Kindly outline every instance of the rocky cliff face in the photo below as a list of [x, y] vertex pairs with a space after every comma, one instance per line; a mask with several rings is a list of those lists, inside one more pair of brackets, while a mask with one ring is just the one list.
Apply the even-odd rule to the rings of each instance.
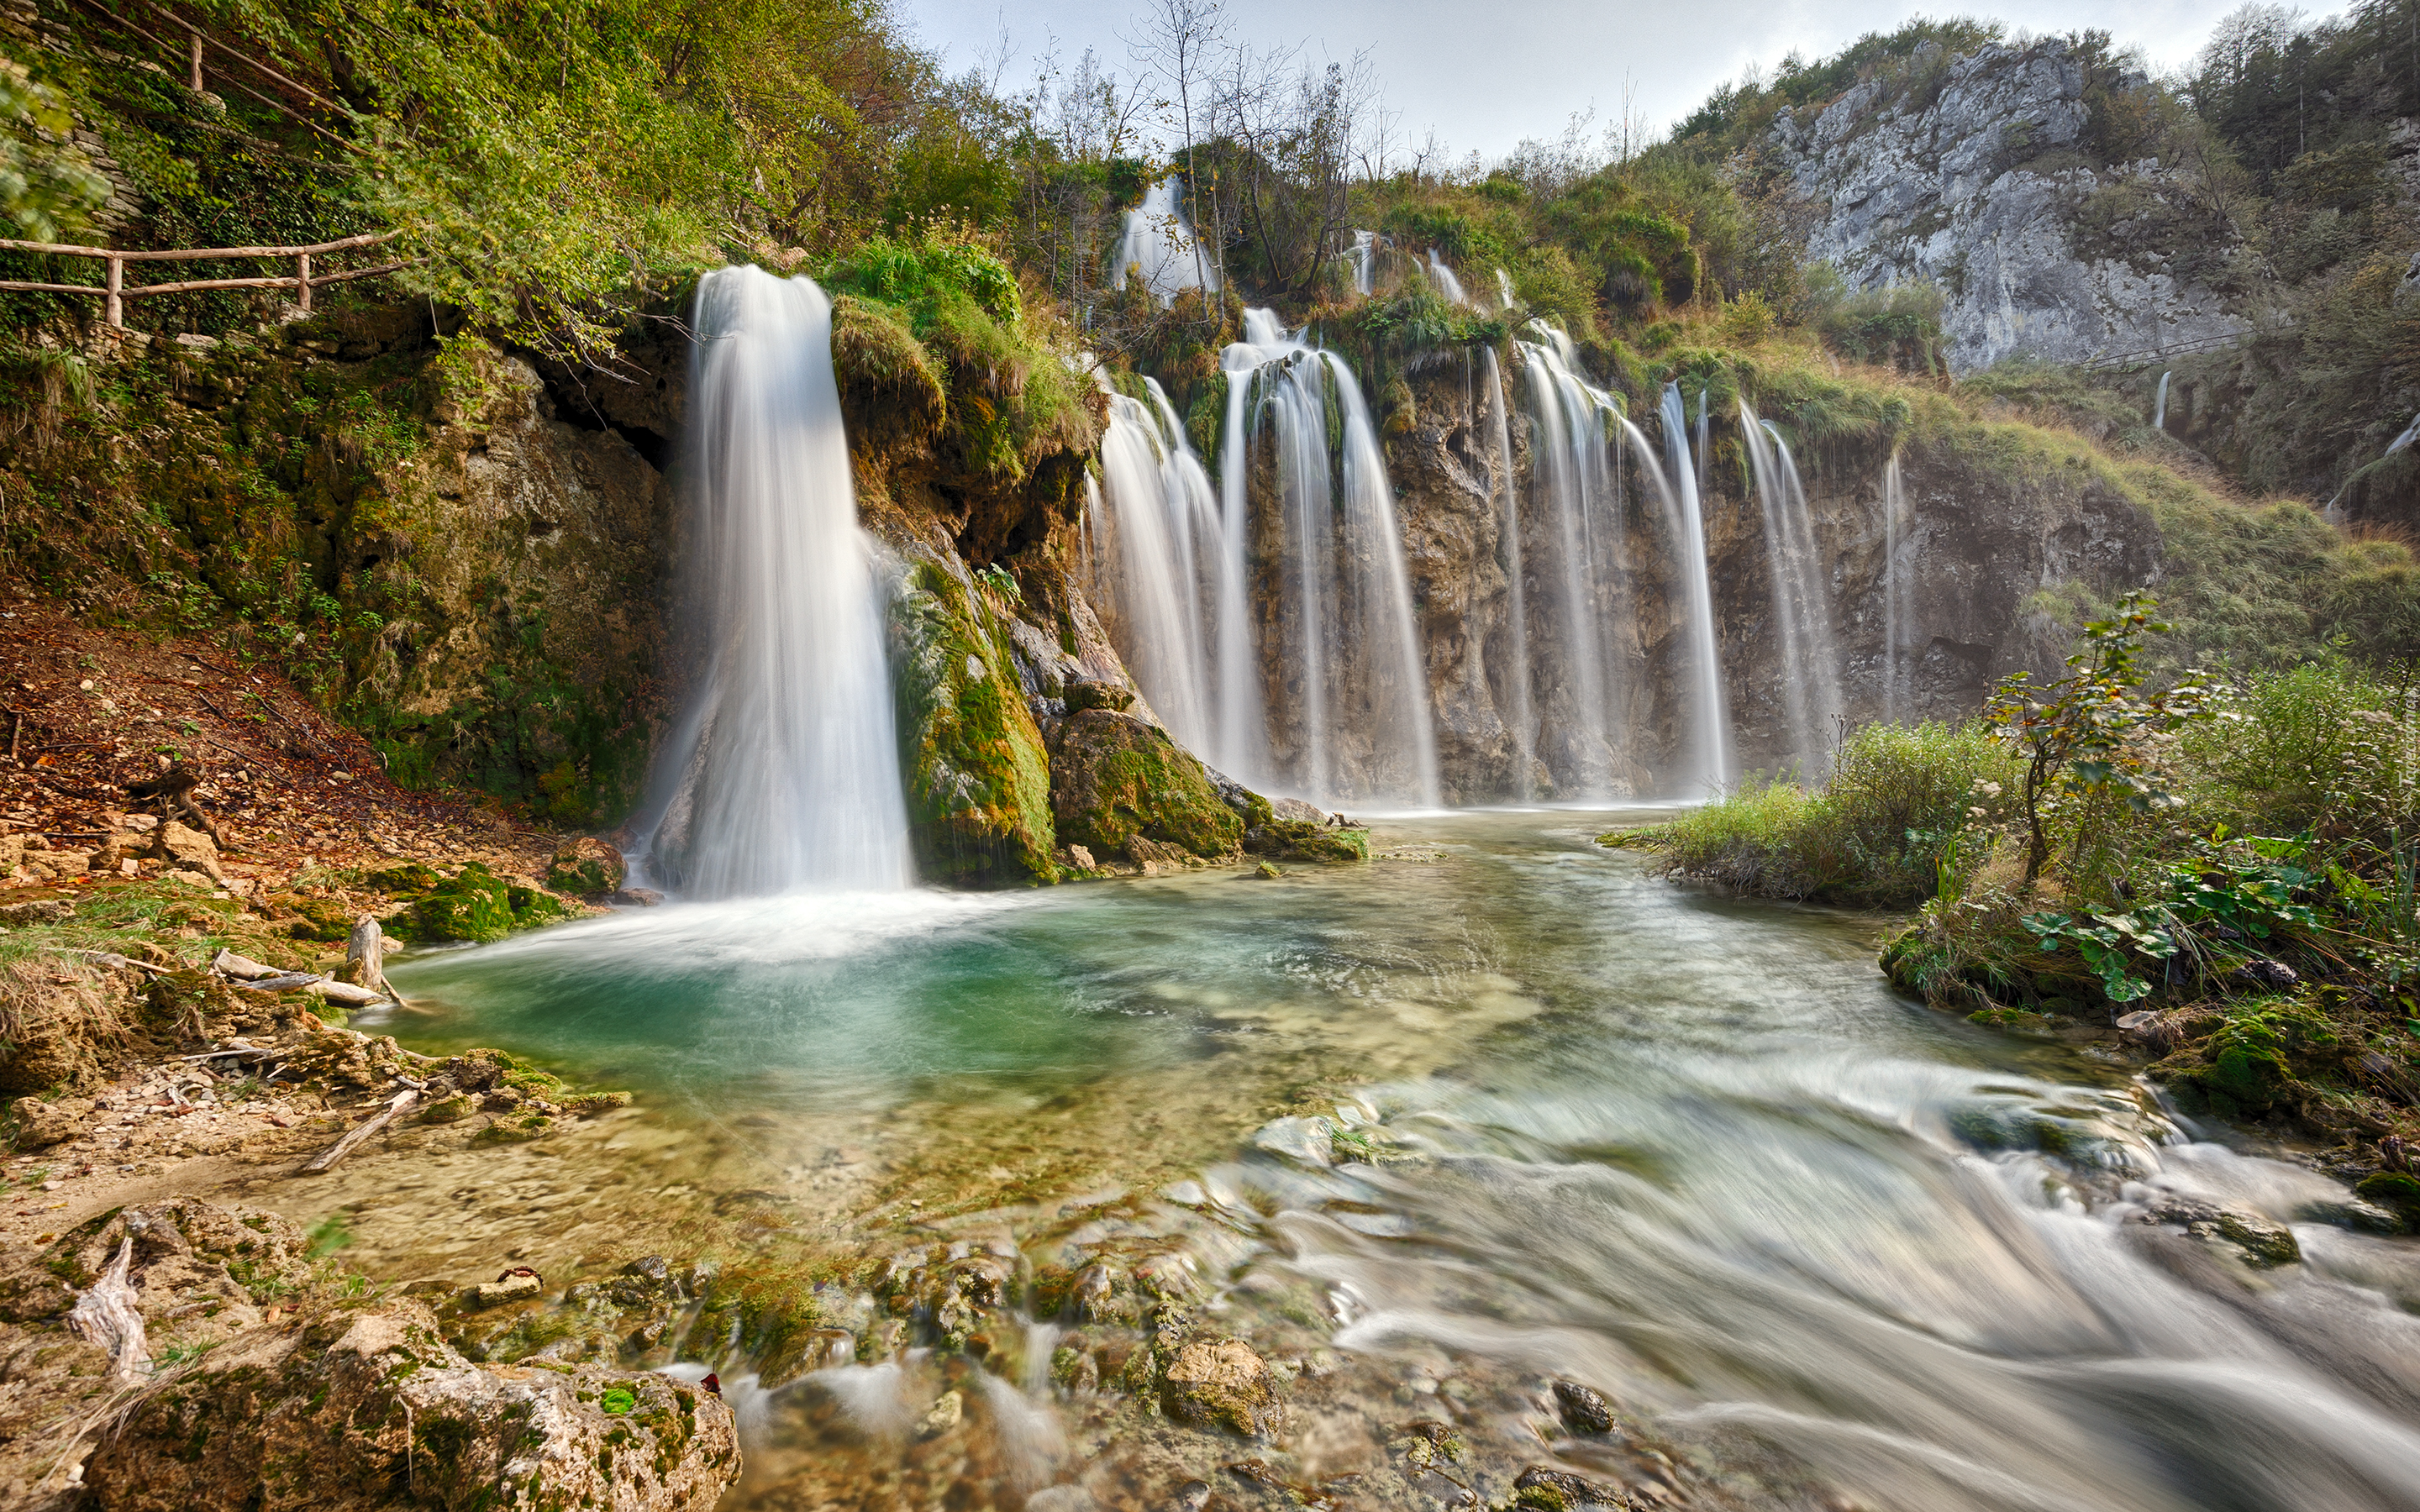
[[1767, 151], [1814, 213], [1807, 253], [1833, 263], [1860, 288], [1929, 279], [1945, 292], [1944, 331], [1953, 371], [1969, 371], [2019, 353], [2060, 363], [2166, 352], [2228, 337], [2245, 326], [2220, 291], [2236, 241], [2224, 224], [2199, 224], [2178, 170], [2154, 159], [2100, 165], [2094, 113], [2144, 85], [2139, 74], [2092, 81], [2087, 63], [2066, 39], [2052, 38], [2022, 47], [1991, 43], [1968, 56], [1921, 58], [1914, 76], [1865, 82], [1818, 111], [1781, 114], [1771, 130]]

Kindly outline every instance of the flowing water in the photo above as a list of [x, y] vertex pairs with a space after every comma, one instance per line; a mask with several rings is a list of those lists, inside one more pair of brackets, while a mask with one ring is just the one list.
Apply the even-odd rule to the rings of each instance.
[[1185, 213], [1185, 184], [1172, 176], [1151, 186], [1139, 207], [1126, 212], [1112, 266], [1111, 287], [1122, 285], [1130, 270], [1139, 272], [1150, 292], [1163, 304], [1171, 304], [1179, 293], [1191, 288], [1216, 293], [1219, 286], [1218, 271], [1212, 257], [1200, 244]]
[[1509, 654], [1504, 672], [1507, 722], [1511, 725], [1515, 748], [1514, 796], [1525, 804], [1535, 796], [1536, 728], [1533, 706], [1526, 585], [1526, 555], [1522, 540], [1518, 486], [1510, 435], [1510, 408], [1498, 360], [1492, 346], [1482, 348], [1489, 398], [1491, 484], [1499, 502], [1499, 546], [1507, 585], [1506, 625]]
[[1884, 563], [1885, 615], [1883, 701], [1885, 723], [1899, 722], [1905, 701], [1904, 640], [1910, 632], [1912, 586], [1904, 545], [1908, 524], [1902, 471], [1898, 453], [1894, 452], [1885, 466], [1881, 504], [1885, 526], [1885, 559]]
[[689, 490], [694, 537], [691, 597], [707, 653], [702, 690], [659, 764], [661, 820], [651, 827], [655, 873], [691, 897], [722, 898], [803, 888], [901, 887], [910, 880], [906, 810], [897, 761], [876, 548], [860, 526], [830, 352], [831, 305], [816, 285], [745, 266], [710, 272], [699, 285]]
[[2164, 371], [2158, 382], [2155, 401], [2154, 428], [2163, 431], [2165, 427], [2165, 413], [2172, 372]]
[[[1693, 698], [1686, 769], [1692, 773], [1691, 796], [1714, 796], [1728, 790], [1732, 779], [1730, 714], [1717, 642], [1707, 542], [1698, 471], [1690, 454], [1683, 402], [1676, 381], [1666, 385], [1660, 409], [1668, 467], [1661, 472], [1651, 465], [1640, 470], [1659, 492], [1683, 578]], [[1621, 423], [1638, 456], [1651, 462], [1653, 454], [1635, 426]], [[1701, 393], [1699, 454], [1706, 452]]]
[[[1386, 801], [1435, 807], [1440, 791], [1436, 746], [1418, 629], [1385, 458], [1361, 392], [1348, 363], [1286, 332], [1270, 311], [1247, 310], [1244, 338], [1221, 353], [1229, 396], [1221, 451], [1221, 514], [1232, 561], [1240, 579], [1249, 536], [1274, 570], [1254, 599], [1276, 605], [1274, 632], [1256, 645], [1274, 694], [1264, 702], [1271, 751], [1262, 760], [1238, 759], [1226, 768], [1240, 779], [1323, 803]], [[1274, 510], [1256, 517], [1251, 473], [1264, 461]], [[1240, 640], [1247, 630], [1236, 623], [1224, 633]]]
[[1540, 640], [1562, 676], [1543, 682], [1543, 741], [1559, 795], [1603, 798], [1615, 793], [1615, 761], [1628, 756], [1628, 734], [1617, 712], [1626, 707], [1628, 688], [1620, 685], [1626, 662], [1610, 641], [1631, 620], [1620, 532], [1618, 404], [1581, 374], [1569, 336], [1540, 322], [1530, 324], [1539, 341], [1519, 343], [1528, 378], [1532, 432], [1532, 507], [1544, 536], [1538, 557], [1551, 567], [1543, 575], [1549, 632]]
[[1425, 266], [1429, 278], [1441, 295], [1455, 305], [1468, 306], [1472, 303], [1457, 275], [1442, 258], [1438, 251], [1433, 247], [1427, 251]]
[[[1218, 1465], [1323, 1487], [1324, 1505], [1431, 1506], [1460, 1489], [1405, 1466], [1402, 1424], [1436, 1418], [1470, 1443], [1460, 1478], [1490, 1501], [1541, 1460], [1687, 1505], [1907, 1510], [2420, 1508], [2420, 1258], [2414, 1245], [2312, 1222], [2344, 1192], [2301, 1166], [2193, 1140], [2097, 1052], [1988, 1032], [1892, 995], [1874, 969], [1875, 921], [1689, 892], [1588, 840], [1610, 816], [1533, 811], [1442, 816], [1381, 826], [1371, 866], [1298, 869], [1278, 882], [1219, 872], [976, 898], [920, 893], [670, 906], [396, 964], [397, 987], [428, 1011], [404, 1036], [427, 1049], [495, 1042], [641, 1088], [647, 1101], [590, 1135], [406, 1179], [364, 1164], [353, 1262], [401, 1279], [488, 1270], [504, 1244], [553, 1278], [610, 1265], [667, 1232], [742, 1264], [748, 1252], [832, 1232], [876, 1255], [913, 1242], [1035, 1268], [1126, 1247], [1190, 1286], [1197, 1308], [1286, 1365], [1290, 1414], [1273, 1444], [1176, 1435], [1091, 1377], [1053, 1385], [1051, 1365], [1090, 1358], [1105, 1332], [1050, 1313], [990, 1334], [983, 1360], [910, 1351], [763, 1383], [712, 1328], [684, 1335], [682, 1370], [721, 1369], [747, 1427], [751, 1471], [730, 1507], [1169, 1507], [1196, 1475], [1233, 1506], [1285, 1505]], [[2173, 1196], [2255, 1210], [2294, 1227], [2305, 1261], [2253, 1272], [2229, 1243], [2141, 1218]], [[1555, 1429], [1550, 1377], [1605, 1392], [1628, 1427], [1609, 1439]], [[1379, 1158], [1334, 1167], [1302, 1134], [1321, 1112]], [[962, 1392], [968, 1425], [927, 1443], [911, 1427], [944, 1386]], [[876, 1330], [870, 1301], [834, 1290], [830, 1316]]]
[[1827, 753], [1842, 713], [1841, 673], [1831, 622], [1831, 601], [1811, 511], [1792, 453], [1783, 439], [1743, 399], [1739, 407], [1742, 439], [1749, 459], [1762, 524], [1783, 661], [1781, 682], [1790, 733], [1789, 755], [1805, 780], [1819, 780], [1829, 768]]

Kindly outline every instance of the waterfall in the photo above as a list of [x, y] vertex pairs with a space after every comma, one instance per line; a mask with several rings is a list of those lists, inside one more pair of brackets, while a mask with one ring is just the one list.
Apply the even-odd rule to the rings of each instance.
[[2155, 402], [2154, 428], [2164, 431], [2166, 404], [2172, 372], [2164, 371], [2158, 382]]
[[1885, 643], [1883, 702], [1885, 723], [1898, 723], [1901, 717], [1902, 646], [1909, 611], [1909, 587], [1900, 559], [1905, 510], [1901, 466], [1895, 452], [1886, 464], [1884, 481], [1883, 508], [1885, 531], [1884, 585], [1885, 594]]
[[1739, 408], [1742, 440], [1748, 454], [1762, 522], [1782, 659], [1780, 671], [1790, 733], [1790, 750], [1804, 779], [1817, 777], [1842, 708], [1840, 679], [1822, 559], [1802, 482], [1785, 440], [1743, 400]]
[[1517, 301], [1512, 284], [1504, 269], [1498, 268], [1494, 270], [1503, 312], [1510, 312], [1515, 308]]
[[1698, 398], [1695, 440], [1696, 458], [1694, 474], [1697, 491], [1701, 501], [1710, 490], [1709, 472], [1711, 455], [1708, 403], [1710, 387], [1702, 383]]
[[1365, 298], [1373, 295], [1374, 284], [1374, 255], [1377, 239], [1376, 233], [1367, 230], [1355, 230], [1354, 245], [1347, 255], [1353, 270], [1355, 293]]
[[1617, 525], [1610, 505], [1616, 448], [1607, 440], [1607, 426], [1620, 413], [1612, 396], [1580, 377], [1569, 336], [1539, 321], [1528, 328], [1542, 339], [1520, 344], [1530, 386], [1535, 433], [1533, 477], [1552, 532], [1545, 555], [1559, 566], [1549, 585], [1554, 641], [1566, 678], [1551, 691], [1546, 728], [1559, 737], [1549, 762], [1562, 789], [1590, 796], [1612, 796], [1618, 740], [1606, 632], [1627, 614], [1626, 603], [1619, 603], [1620, 562], [1599, 548], [1599, 535], [1610, 538]]
[[1468, 306], [1471, 302], [1457, 276], [1442, 259], [1435, 248], [1430, 248], [1426, 255], [1426, 268], [1433, 284], [1449, 301], [1456, 305]]
[[[1386, 797], [1435, 807], [1440, 800], [1437, 757], [1421, 650], [1385, 463], [1360, 389], [1344, 362], [1285, 332], [1271, 311], [1248, 310], [1244, 338], [1222, 353], [1230, 400], [1221, 455], [1221, 518], [1240, 572], [1246, 531], [1254, 527], [1277, 563], [1275, 644], [1262, 648], [1284, 676], [1282, 700], [1267, 711], [1272, 745], [1280, 748], [1269, 785], [1287, 786], [1322, 802]], [[1274, 522], [1250, 519], [1249, 484], [1263, 428], [1269, 435], [1279, 517]]]
[[698, 288], [690, 417], [695, 594], [704, 614], [707, 658], [701, 694], [666, 753], [673, 794], [648, 845], [657, 872], [686, 895], [714, 899], [815, 888], [900, 888], [912, 881], [875, 548], [860, 529], [830, 352], [831, 306], [816, 284], [741, 266], [707, 273]]
[[[1732, 779], [1728, 712], [1714, 625], [1706, 537], [1700, 499], [1689, 449], [1684, 405], [1676, 381], [1666, 385], [1661, 409], [1669, 477], [1648, 466], [1641, 471], [1657, 486], [1670, 523], [1683, 579], [1694, 686], [1690, 756], [1695, 764], [1694, 784], [1699, 795], [1715, 796], [1730, 789]], [[1644, 460], [1652, 456], [1642, 437], [1624, 420], [1625, 429]], [[1702, 390], [1699, 416], [1704, 414]]]
[[1163, 305], [1170, 304], [1185, 289], [1201, 289], [1215, 293], [1219, 287], [1217, 267], [1200, 245], [1183, 210], [1184, 185], [1172, 175], [1149, 188], [1140, 207], [1125, 213], [1121, 239], [1112, 265], [1112, 287], [1122, 285], [1129, 269], [1140, 270], [1145, 285]]
[[1525, 589], [1526, 567], [1520, 530], [1518, 491], [1510, 440], [1507, 396], [1495, 349], [1483, 347], [1492, 409], [1493, 481], [1501, 491], [1500, 534], [1508, 586], [1509, 666], [1506, 676], [1516, 764], [1514, 795], [1525, 803], [1534, 797], [1535, 738]]
[[1242, 613], [1243, 587], [1231, 571], [1216, 490], [1185, 440], [1180, 421], [1156, 380], [1144, 379], [1147, 402], [1115, 391], [1103, 373], [1100, 383], [1108, 397], [1109, 424], [1102, 444], [1102, 486], [1093, 491], [1087, 512], [1096, 598], [1126, 664], [1152, 707], [1173, 738], [1225, 769], [1250, 768], [1259, 764], [1224, 742], [1220, 701], [1233, 694], [1219, 669], [1216, 625]]

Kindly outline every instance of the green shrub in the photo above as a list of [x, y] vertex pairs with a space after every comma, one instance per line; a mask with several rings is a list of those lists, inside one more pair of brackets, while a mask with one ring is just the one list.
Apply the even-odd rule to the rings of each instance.
[[1658, 852], [1663, 870], [1770, 897], [1870, 905], [1914, 903], [1955, 884], [1981, 859], [1978, 827], [2000, 810], [2002, 790], [2014, 774], [2011, 759], [1980, 725], [1930, 722], [1914, 726], [1869, 725], [1845, 742], [1829, 780], [1819, 794], [1784, 781], [1750, 787], [1658, 826], [1606, 841]]

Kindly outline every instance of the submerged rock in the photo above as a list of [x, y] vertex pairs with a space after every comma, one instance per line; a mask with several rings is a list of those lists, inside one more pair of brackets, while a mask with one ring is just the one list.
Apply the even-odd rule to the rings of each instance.
[[435, 1317], [418, 1302], [396, 1301], [320, 1310], [286, 1326], [250, 1331], [135, 1405], [86, 1466], [87, 1505], [104, 1512], [227, 1512], [262, 1507], [590, 1507], [616, 1512], [706, 1512], [737, 1477], [740, 1463], [733, 1413], [718, 1397], [666, 1377], [600, 1367], [473, 1365], [440, 1339]]
[[1275, 1434], [1280, 1413], [1267, 1365], [1247, 1343], [1232, 1337], [1194, 1338], [1182, 1344], [1167, 1365], [1162, 1380], [1161, 1407], [1173, 1419], [1195, 1427], [1222, 1427], [1249, 1438]]
[[1573, 1381], [1557, 1380], [1552, 1387], [1560, 1417], [1567, 1427], [1575, 1433], [1604, 1434], [1615, 1427], [1611, 1408], [1603, 1396], [1588, 1386]]

